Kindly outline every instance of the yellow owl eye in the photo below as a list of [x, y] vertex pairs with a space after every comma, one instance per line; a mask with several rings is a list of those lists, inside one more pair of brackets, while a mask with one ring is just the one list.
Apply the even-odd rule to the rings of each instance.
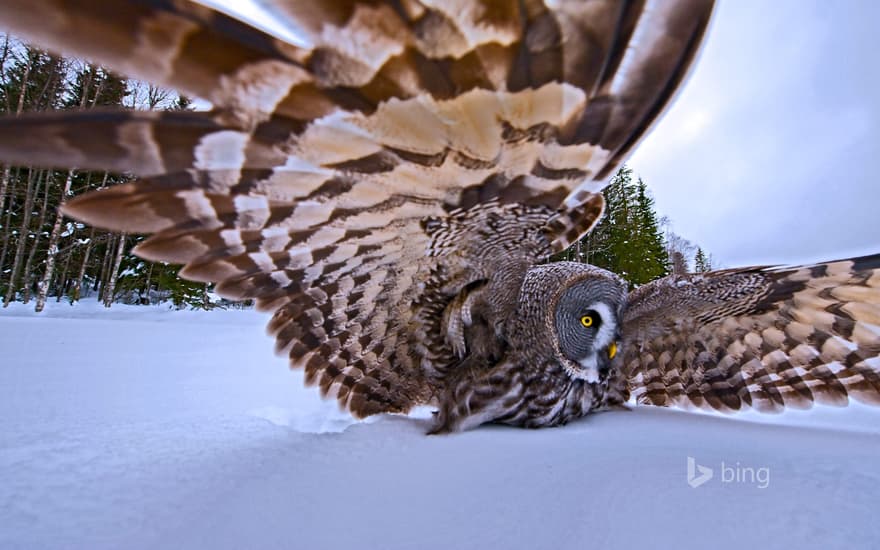
[[617, 352], [617, 346], [616, 342], [612, 342], [608, 349], [608, 354], [610, 359], [612, 359], [616, 356]]
[[593, 326], [594, 322], [593, 316], [591, 315], [586, 315], [582, 317], [581, 317], [580, 321], [583, 326], [585, 327], [589, 327]]

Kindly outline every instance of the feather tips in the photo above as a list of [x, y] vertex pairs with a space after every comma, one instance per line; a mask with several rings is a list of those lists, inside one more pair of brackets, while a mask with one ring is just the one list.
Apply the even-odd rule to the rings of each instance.
[[880, 263], [880, 254], [861, 258], [793, 268], [755, 268], [664, 279], [634, 291], [624, 327], [625, 340], [624, 367], [629, 377], [632, 395], [639, 403], [706, 408], [729, 411], [752, 407], [763, 412], [775, 412], [787, 408], [810, 408], [814, 402], [842, 406], [850, 399], [880, 405]]

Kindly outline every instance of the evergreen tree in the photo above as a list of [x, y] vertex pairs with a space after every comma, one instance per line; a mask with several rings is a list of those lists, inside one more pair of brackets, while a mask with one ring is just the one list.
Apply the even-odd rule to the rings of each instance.
[[24, 46], [12, 56], [13, 62], [4, 70], [2, 86], [0, 86], [0, 103], [7, 114], [55, 109], [62, 105], [61, 99], [66, 91], [66, 80], [67, 63], [62, 59], [28, 46]]
[[85, 109], [94, 107], [117, 106], [122, 105], [124, 100], [130, 93], [125, 79], [94, 65], [82, 63], [76, 70], [72, 78], [69, 93], [64, 103], [64, 107]]
[[567, 250], [553, 257], [552, 260], [582, 261], [613, 271], [628, 280], [632, 285], [637, 286], [668, 274], [668, 259], [665, 245], [652, 198], [645, 182], [640, 178], [635, 182], [632, 169], [624, 164], [603, 191], [606, 207], [604, 217], [591, 232]]
[[631, 223], [633, 228], [630, 249], [634, 252], [630, 256], [632, 260], [629, 281], [637, 286], [664, 276], [668, 274], [668, 259], [663, 238], [661, 234], [656, 214], [654, 210], [654, 200], [650, 195], [645, 182], [640, 178], [635, 186], [636, 192], [634, 218]]
[[703, 252], [702, 248], [698, 247], [695, 257], [695, 273], [703, 273], [711, 271], [712, 267], [709, 259], [705, 253]]
[[[179, 279], [180, 266], [150, 263], [134, 256], [130, 250], [145, 237], [114, 234], [96, 229], [63, 217], [57, 208], [72, 197], [128, 181], [130, 176], [75, 170], [56, 171], [3, 165], [0, 169], [0, 294], [4, 303], [36, 297], [38, 312], [53, 295], [59, 301], [66, 296], [71, 302], [90, 296], [100, 298], [108, 306], [115, 301], [134, 303], [157, 303], [169, 300], [178, 307], [213, 307], [209, 285]], [[55, 58], [4, 35], [0, 49], [0, 108], [9, 114], [32, 111], [121, 106], [140, 108], [184, 110], [191, 107], [192, 100], [171, 91], [124, 79], [100, 67], [79, 61]]]

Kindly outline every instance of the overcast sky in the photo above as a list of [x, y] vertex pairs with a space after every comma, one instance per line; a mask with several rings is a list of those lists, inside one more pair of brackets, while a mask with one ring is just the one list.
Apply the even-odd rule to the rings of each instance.
[[[701, 54], [690, 77], [671, 108], [635, 152], [629, 163], [654, 192], [659, 214], [670, 217], [675, 231], [701, 246], [724, 266], [812, 262], [880, 251], [880, 187], [874, 165], [880, 157], [880, 3], [871, 0], [720, 0]], [[231, 6], [251, 20], [260, 20], [251, 0], [205, 0], [210, 4]]]
[[876, 167], [880, 154], [880, 3], [871, 0], [830, 2], [819, 0], [727, 0], [719, 3], [700, 58], [675, 103], [629, 161], [654, 191], [659, 212], [671, 218], [676, 232], [702, 245], [727, 267], [756, 264], [806, 262], [880, 252], [880, 187]]

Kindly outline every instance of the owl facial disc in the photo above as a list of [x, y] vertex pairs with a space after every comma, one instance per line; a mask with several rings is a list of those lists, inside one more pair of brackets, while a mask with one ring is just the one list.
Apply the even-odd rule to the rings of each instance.
[[625, 289], [615, 279], [588, 278], [573, 285], [563, 292], [558, 302], [555, 314], [556, 330], [560, 351], [562, 355], [561, 362], [566, 372], [571, 378], [583, 380], [590, 383], [597, 383], [610, 369], [619, 336], [619, 319], [626, 300]]

